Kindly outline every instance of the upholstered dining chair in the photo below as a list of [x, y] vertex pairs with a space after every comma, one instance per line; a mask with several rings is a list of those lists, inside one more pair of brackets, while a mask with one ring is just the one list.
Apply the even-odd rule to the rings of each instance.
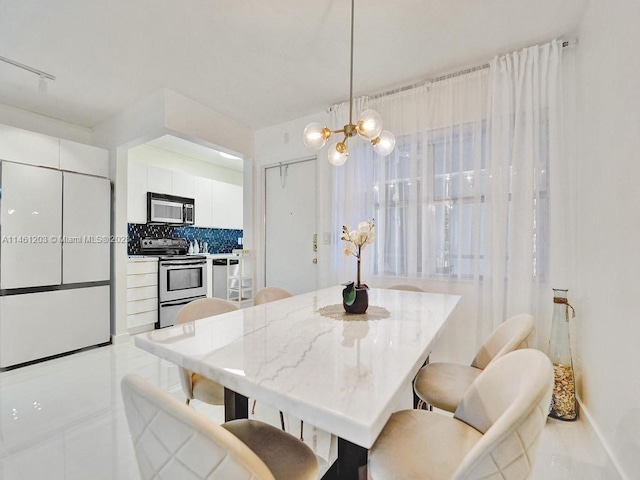
[[414, 392], [421, 400], [418, 405], [418, 409], [422, 407], [422, 401], [430, 407], [434, 407], [451, 412], [455, 411], [469, 386], [491, 362], [516, 349], [526, 347], [526, 340], [533, 330], [534, 320], [532, 316], [527, 314], [521, 314], [509, 318], [494, 330], [481, 347], [470, 365], [463, 365], [446, 362], [437, 362], [431, 363], [421, 368], [414, 381]]
[[[194, 398], [209, 404], [216, 405], [224, 405], [224, 387], [218, 383], [189, 370], [178, 366], [179, 376], [183, 390], [187, 397], [186, 404], [189, 405], [190, 401]], [[232, 303], [218, 298], [204, 298], [190, 302], [180, 309], [175, 320], [176, 325], [212, 316], [237, 310], [237, 306]]]
[[425, 292], [424, 290], [416, 286], [407, 284], [400, 284], [389, 287], [389, 289], [396, 290], [412, 291], [419, 292]]
[[272, 480], [276, 479], [313, 480], [317, 478], [317, 460], [311, 449], [294, 437], [271, 426], [255, 420], [234, 420], [219, 426], [136, 375], [128, 375], [123, 378], [121, 385], [126, 415], [142, 480], [155, 480], [160, 478], [204, 480], [253, 479]]
[[546, 420], [554, 382], [551, 362], [541, 351], [530, 349], [523, 349], [508, 353], [490, 364], [469, 387], [452, 417], [422, 410], [404, 410], [392, 415], [370, 451], [368, 469], [370, 479], [480, 479], [520, 480], [529, 478], [532, 472], [537, 445]]
[[272, 286], [270, 287], [266, 287], [257, 292], [254, 299], [254, 305], [259, 305], [270, 302], [285, 298], [291, 297], [293, 295], [286, 290], [279, 287]]

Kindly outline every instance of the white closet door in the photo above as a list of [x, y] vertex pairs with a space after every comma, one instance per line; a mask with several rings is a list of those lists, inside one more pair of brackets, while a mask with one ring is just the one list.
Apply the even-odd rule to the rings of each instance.
[[65, 172], [63, 179], [63, 203], [64, 207], [63, 226], [63, 236], [65, 241], [63, 245], [63, 283], [73, 283], [109, 280], [110, 276], [110, 183], [107, 179]]
[[54, 285], [61, 283], [61, 250], [59, 242], [61, 234], [62, 216], [62, 173], [56, 170], [7, 162], [2, 162], [2, 185], [0, 206], [1, 210], [0, 219], [2, 242], [0, 246], [0, 289]]

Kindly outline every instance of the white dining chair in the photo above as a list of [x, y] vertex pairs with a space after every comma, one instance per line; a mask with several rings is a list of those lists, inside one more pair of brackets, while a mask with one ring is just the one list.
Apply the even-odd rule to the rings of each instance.
[[534, 320], [532, 316], [527, 314], [521, 314], [510, 318], [496, 328], [479, 349], [471, 365], [464, 365], [446, 362], [438, 362], [430, 363], [421, 368], [414, 380], [414, 392], [420, 398], [419, 409], [424, 401], [430, 408], [435, 407], [450, 412], [454, 412], [469, 386], [491, 362], [512, 351], [527, 346], [526, 342], [534, 327]]
[[221, 425], [216, 424], [136, 375], [127, 375], [122, 379], [121, 386], [126, 415], [140, 473], [141, 480], [176, 479], [209, 480], [252, 479], [269, 480], [281, 479], [302, 480], [316, 480], [318, 467], [316, 457], [308, 447], [294, 437], [271, 426], [255, 420], [234, 420]]
[[523, 349], [508, 353], [490, 364], [469, 387], [452, 417], [422, 410], [405, 410], [393, 414], [370, 450], [368, 466], [369, 478], [373, 480], [400, 479], [460, 480], [483, 479], [520, 480], [529, 478], [532, 472], [537, 446], [546, 421], [554, 382], [552, 364], [544, 353], [531, 349]]
[[286, 290], [282, 288], [274, 286], [266, 287], [257, 292], [254, 299], [254, 305], [259, 305], [267, 303], [281, 299], [287, 298], [292, 296], [292, 294]]
[[[186, 402], [187, 406], [192, 399], [197, 399], [206, 403], [214, 405], [224, 405], [224, 387], [218, 383], [196, 373], [181, 367], [178, 367], [179, 376], [183, 390], [187, 397]], [[175, 320], [175, 324], [177, 325], [220, 314], [237, 310], [237, 306], [230, 302], [217, 298], [204, 298], [190, 302], [180, 309]]]

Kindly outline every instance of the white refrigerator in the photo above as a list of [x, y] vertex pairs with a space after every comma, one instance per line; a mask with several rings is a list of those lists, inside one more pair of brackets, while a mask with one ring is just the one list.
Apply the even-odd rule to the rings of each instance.
[[17, 365], [87, 347], [110, 342], [110, 207], [111, 190], [109, 179], [4, 161], [0, 167], [0, 368]]

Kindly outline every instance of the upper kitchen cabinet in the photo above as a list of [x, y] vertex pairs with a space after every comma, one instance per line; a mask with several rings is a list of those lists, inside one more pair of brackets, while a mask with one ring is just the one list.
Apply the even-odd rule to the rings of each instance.
[[195, 215], [195, 225], [202, 227], [212, 227], [212, 191], [211, 184], [212, 180], [202, 177], [195, 177], [194, 180]]
[[189, 174], [184, 173], [175, 171], [172, 171], [172, 185], [171, 194], [173, 195], [191, 198], [194, 198], [194, 176]]
[[148, 191], [152, 192], [168, 194], [172, 194], [172, 183], [173, 185], [172, 171], [148, 165], [147, 168], [147, 187]]
[[[4, 289], [56, 285], [61, 283], [61, 251], [60, 246], [62, 223], [62, 173], [56, 170], [2, 161], [1, 172], [2, 206], [0, 216], [2, 228], [2, 243], [0, 249], [0, 288]], [[88, 209], [88, 205], [83, 203], [84, 207]]]
[[[211, 180], [212, 208], [211, 206], [212, 216], [212, 226], [216, 228], [239, 229], [243, 229], [243, 187], [214, 180]], [[196, 209], [198, 208], [196, 203]]]
[[109, 177], [109, 173], [108, 150], [63, 139], [60, 139], [60, 169], [63, 170], [81, 173], [103, 177]]
[[55, 168], [59, 168], [60, 148], [60, 139], [4, 125], [0, 125], [0, 160], [5, 160], [25, 164]]
[[63, 284], [74, 283], [104, 281], [110, 279], [110, 203], [111, 193], [109, 180], [92, 176], [63, 172], [63, 236], [64, 240], [62, 253], [63, 265]]
[[139, 162], [128, 161], [128, 179], [127, 218], [129, 223], [146, 223], [147, 219], [147, 191], [151, 191], [148, 188], [147, 165]]

